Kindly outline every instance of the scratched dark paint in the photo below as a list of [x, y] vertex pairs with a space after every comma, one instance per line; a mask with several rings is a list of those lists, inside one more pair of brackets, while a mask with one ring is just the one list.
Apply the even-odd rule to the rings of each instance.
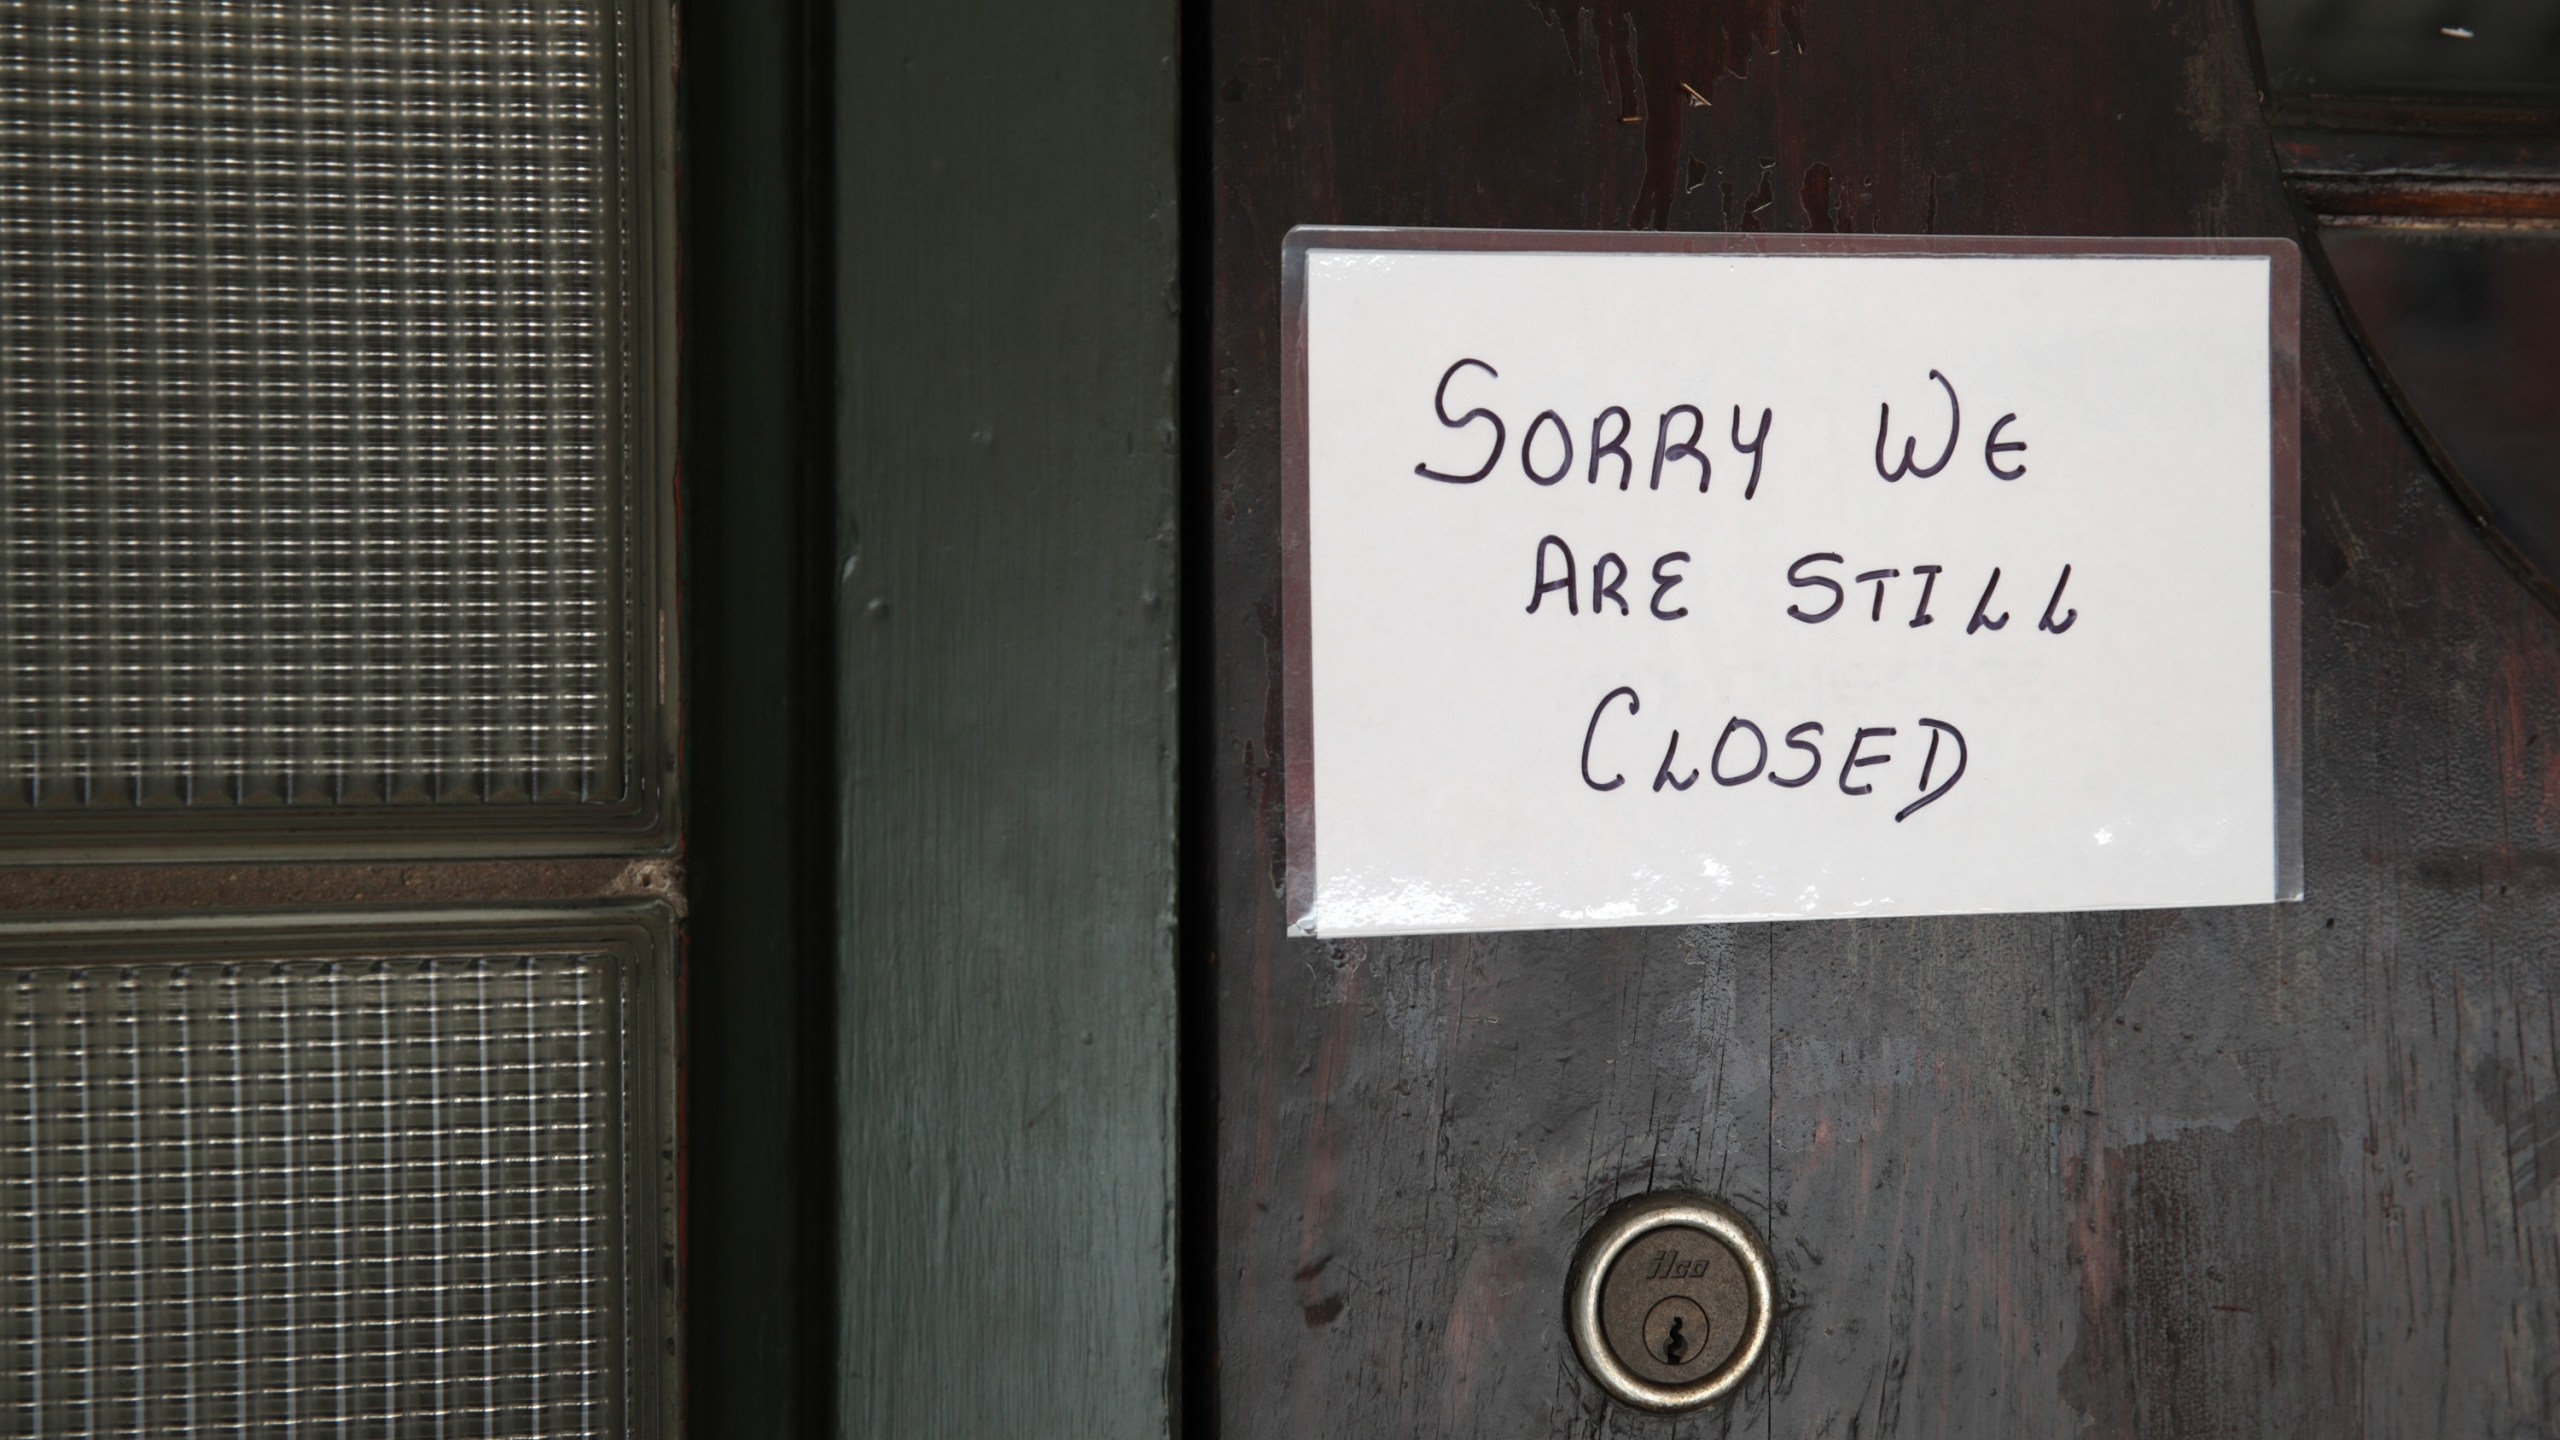
[[[835, 7], [829, 256], [834, 326], [836, 918], [834, 1434], [850, 1437], [1160, 1437], [1169, 1433], [1174, 1396], [1175, 822], [1177, 504], [1177, 36], [1170, 6], [946, 0], [936, 4]], [[812, 1434], [782, 1415], [764, 1435]]]
[[[1278, 686], [1278, 250], [1290, 224], [1837, 229], [1994, 234], [2296, 234], [2254, 93], [2246, 14], [2225, 0], [1610, 5], [1585, 11], [1494, 0], [1343, 0], [1284, 7], [1211, 0], [1215, 283], [1208, 345], [1214, 605], [1209, 898], [1218, 1037], [1217, 1402], [1224, 1435], [2517, 1435], [2560, 1422], [2560, 624], [2492, 557], [2402, 429], [2321, 290], [2306, 297], [2304, 331], [2305, 904], [2271, 908], [1564, 933], [1335, 944], [1283, 938]], [[1580, 1229], [1620, 1195], [1676, 1185], [1722, 1194], [1761, 1226], [1775, 1251], [1783, 1308], [1770, 1362], [1729, 1408], [1667, 1421], [1609, 1407], [1570, 1359], [1558, 1298]], [[1702, 344], [1749, 345], [1704, 317]]]

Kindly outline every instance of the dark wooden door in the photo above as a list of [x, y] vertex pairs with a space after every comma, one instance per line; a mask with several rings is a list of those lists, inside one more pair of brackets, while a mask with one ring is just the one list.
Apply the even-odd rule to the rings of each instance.
[[[1281, 896], [1280, 247], [1294, 223], [2316, 238], [2289, 190], [2261, 103], [2250, 13], [2235, 0], [1783, 0], [1546, 6], [1519, 0], [1209, 1], [1209, 319], [1195, 365], [1209, 461], [1191, 500], [1206, 540], [1207, 718], [1191, 758], [1205, 824], [1199, 960], [1215, 978], [1215, 1401], [1223, 1435], [2533, 1435], [2560, 1425], [2560, 623], [2486, 541], [2363, 357], [2318, 263], [2303, 308], [2304, 902], [2276, 907], [1323, 942], [1285, 938]], [[1753, 1218], [1774, 1249], [1780, 1305], [1772, 1354], [1734, 1402], [1664, 1421], [1613, 1408], [1575, 1365], [1560, 1317], [1566, 1267], [1581, 1230], [1619, 1196], [1677, 1185], [1721, 1195]]]

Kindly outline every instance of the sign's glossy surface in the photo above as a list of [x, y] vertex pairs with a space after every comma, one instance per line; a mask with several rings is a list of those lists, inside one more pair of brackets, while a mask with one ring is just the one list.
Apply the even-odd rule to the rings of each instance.
[[2287, 242], [2017, 241], [1689, 236], [1631, 248], [1599, 236], [1303, 229], [1291, 237], [1290, 765], [1292, 918], [1303, 933], [1346, 934], [2265, 902], [2297, 895], [2293, 603], [2296, 256]]

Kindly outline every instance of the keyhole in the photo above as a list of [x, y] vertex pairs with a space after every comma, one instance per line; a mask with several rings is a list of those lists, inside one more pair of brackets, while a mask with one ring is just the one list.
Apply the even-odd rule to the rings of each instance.
[[1643, 1320], [1642, 1343], [1645, 1355], [1653, 1362], [1673, 1370], [1683, 1370], [1707, 1352], [1710, 1329], [1709, 1317], [1693, 1298], [1683, 1295], [1666, 1296], [1654, 1305]]

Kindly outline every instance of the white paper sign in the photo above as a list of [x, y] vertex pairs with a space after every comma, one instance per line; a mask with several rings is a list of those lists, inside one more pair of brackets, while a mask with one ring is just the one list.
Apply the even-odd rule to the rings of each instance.
[[1768, 919], [2237, 904], [2298, 898], [2294, 340], [2298, 260], [2290, 243], [1677, 236], [1631, 250], [1621, 236], [1303, 229], [1290, 237], [1288, 650], [1291, 914], [1298, 933], [1341, 935]]

